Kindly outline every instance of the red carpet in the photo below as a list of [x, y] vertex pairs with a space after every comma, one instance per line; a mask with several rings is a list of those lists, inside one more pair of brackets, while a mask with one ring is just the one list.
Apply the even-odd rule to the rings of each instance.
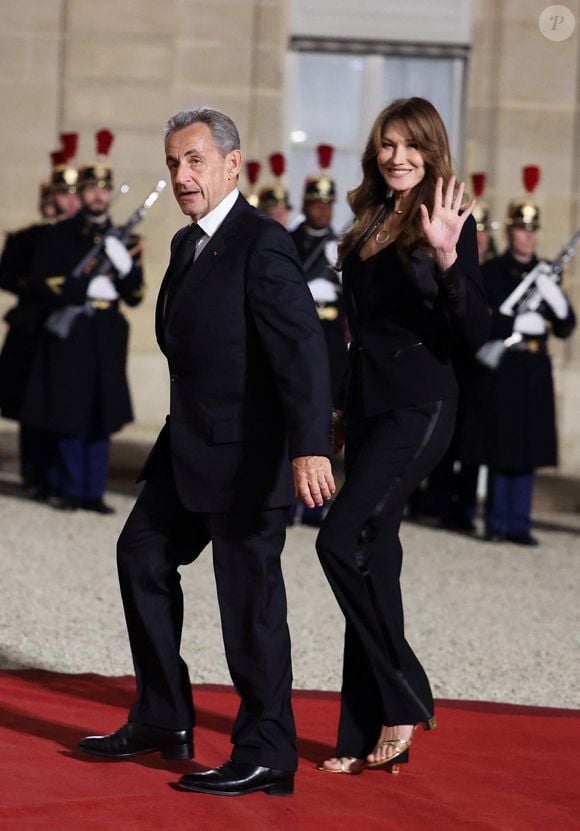
[[[0, 672], [0, 828], [10, 831], [227, 831], [383, 831], [541, 831], [577, 831], [580, 827], [580, 725], [579, 712], [464, 702], [438, 702], [438, 729], [431, 733], [419, 732], [412, 750], [412, 761], [397, 778], [377, 769], [355, 777], [327, 775], [316, 770], [316, 762], [332, 754], [339, 698], [331, 693], [296, 692], [295, 701], [301, 759], [294, 798], [274, 798], [261, 793], [241, 798], [219, 798], [175, 791], [168, 786], [184, 772], [195, 769], [196, 763], [163, 762], [157, 754], [122, 763], [99, 760], [76, 752], [75, 743], [83, 735], [114, 730], [123, 722], [133, 697], [133, 679], [63, 675], [34, 671]], [[194, 689], [200, 722], [196, 734], [196, 752], [200, 767], [222, 763], [229, 754], [229, 730], [238, 699], [230, 688], [203, 686]]]

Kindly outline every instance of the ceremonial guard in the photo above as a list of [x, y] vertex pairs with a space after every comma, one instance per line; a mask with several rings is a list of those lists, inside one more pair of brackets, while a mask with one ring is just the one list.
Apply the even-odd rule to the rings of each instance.
[[258, 209], [271, 217], [287, 228], [289, 223], [289, 215], [292, 208], [289, 197], [289, 192], [283, 181], [286, 168], [286, 160], [282, 153], [277, 152], [271, 154], [268, 159], [270, 168], [274, 181], [261, 188], [258, 195]]
[[305, 219], [291, 234], [296, 245], [310, 290], [313, 296], [325, 336], [330, 360], [332, 391], [335, 396], [342, 381], [346, 359], [346, 344], [345, 325], [340, 280], [335, 267], [337, 258], [337, 238], [331, 224], [333, 205], [336, 199], [336, 189], [335, 182], [328, 172], [331, 163], [334, 147], [322, 143], [316, 148], [321, 172], [307, 177], [304, 188], [302, 209]]
[[51, 312], [46, 322], [42, 345], [37, 354], [23, 407], [22, 418], [31, 424], [58, 434], [59, 465], [59, 499], [54, 501], [55, 507], [72, 510], [80, 507], [100, 513], [109, 513], [113, 510], [103, 501], [108, 469], [109, 437], [133, 419], [126, 373], [128, 324], [120, 309], [120, 301], [132, 307], [141, 302], [143, 294], [143, 276], [138, 238], [125, 238], [123, 229], [114, 228], [109, 212], [113, 179], [112, 169], [107, 160], [113, 137], [107, 129], [96, 134], [98, 161], [79, 168], [77, 186], [82, 208], [74, 218], [57, 223], [43, 236], [35, 253], [31, 282], [35, 295], [50, 306]]
[[[477, 492], [480, 463], [484, 453], [483, 444], [484, 426], [482, 422], [482, 414], [486, 406], [482, 376], [486, 372], [479, 362], [471, 355], [462, 351], [454, 356], [454, 366], [460, 391], [455, 429], [448, 451], [420, 489], [411, 498], [409, 506], [409, 517], [420, 520], [426, 516], [437, 521], [442, 528], [472, 535], [476, 530]], [[497, 254], [492, 232], [492, 224], [489, 206], [483, 199], [486, 182], [486, 173], [478, 172], [471, 175], [472, 193], [476, 200], [472, 215], [476, 223], [476, 234], [480, 266]]]
[[62, 150], [52, 156], [53, 162], [53, 171], [49, 185], [51, 197], [50, 202], [51, 215], [57, 220], [71, 218], [79, 211], [81, 204], [77, 187], [77, 180], [78, 176], [76, 162], [75, 162], [78, 144], [78, 133], [61, 133]]
[[30, 281], [33, 260], [41, 237], [50, 223], [57, 219], [75, 215], [80, 205], [76, 191], [77, 170], [73, 165], [78, 137], [76, 133], [62, 133], [62, 149], [51, 154], [53, 169], [49, 180], [40, 184], [39, 209], [42, 221], [8, 235], [0, 262], [0, 287], [18, 297], [18, 304], [8, 311], [5, 318], [8, 330], [0, 355], [0, 409], [2, 416], [19, 422], [19, 451], [21, 482], [24, 489], [33, 499], [45, 499], [49, 494], [51, 472], [55, 457], [54, 439], [51, 432], [21, 422], [21, 410], [35, 356], [47, 314], [47, 304], [32, 292]]
[[540, 265], [536, 254], [537, 234], [540, 227], [540, 211], [532, 195], [539, 179], [539, 169], [533, 165], [522, 169], [527, 195], [509, 203], [506, 221], [508, 247], [504, 254], [485, 263], [482, 270], [488, 301], [492, 311], [492, 338], [478, 353], [480, 360], [489, 368], [485, 398], [486, 438], [486, 462], [489, 468], [488, 493], [486, 512], [486, 538], [491, 541], [509, 541], [524, 545], [538, 545], [532, 533], [531, 514], [535, 468], [557, 465], [557, 442], [554, 389], [548, 343], [550, 334], [566, 339], [575, 328], [576, 320], [571, 304], [559, 285], [560, 271], [558, 262]]

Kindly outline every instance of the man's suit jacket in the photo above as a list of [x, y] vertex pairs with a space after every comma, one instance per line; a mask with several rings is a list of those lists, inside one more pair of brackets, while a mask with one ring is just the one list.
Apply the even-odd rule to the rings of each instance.
[[[329, 427], [331, 406], [327, 352], [321, 327], [290, 236], [281, 225], [252, 208], [241, 195], [230, 212], [189, 269], [169, 306], [164, 310], [167, 284], [173, 278], [171, 262], [160, 290], [156, 312], [156, 332], [159, 345], [168, 359], [171, 382], [170, 416], [140, 476], [146, 479], [160, 454], [170, 453], [178, 495], [188, 511], [219, 512], [243, 507], [266, 508], [280, 507], [292, 503], [294, 492], [290, 459], [305, 455], [330, 455]], [[172, 240], [172, 258], [186, 229], [181, 229]]]

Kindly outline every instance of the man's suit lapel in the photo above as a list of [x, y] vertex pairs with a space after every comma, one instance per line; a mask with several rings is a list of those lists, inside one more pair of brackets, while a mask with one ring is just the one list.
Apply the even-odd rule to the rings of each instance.
[[163, 289], [167, 287], [168, 275], [171, 270], [171, 263], [165, 276], [159, 296], [156, 320], [161, 324], [161, 344], [164, 339], [164, 330], [179, 312], [181, 308], [180, 300], [185, 292], [191, 289], [192, 285], [199, 283], [205, 276], [217, 266], [231, 241], [245, 212], [249, 209], [249, 204], [243, 196], [239, 195], [231, 210], [215, 233], [209, 240], [195, 261], [189, 267], [189, 272], [184, 278], [166, 315], [163, 320], [163, 302], [162, 295]]
[[155, 330], [157, 340], [162, 350], [164, 342], [164, 317], [168, 286], [174, 275], [174, 266], [176, 255], [183, 237], [187, 233], [189, 225], [178, 231], [174, 237], [172, 243], [170, 260], [161, 284], [157, 299], [155, 313]]

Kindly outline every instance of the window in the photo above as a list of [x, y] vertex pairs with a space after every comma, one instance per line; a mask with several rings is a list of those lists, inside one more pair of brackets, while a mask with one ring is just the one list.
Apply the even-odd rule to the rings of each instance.
[[[345, 52], [339, 53], [324, 49], [305, 49], [296, 38], [287, 59], [287, 105], [286, 120], [288, 179], [294, 213], [300, 213], [304, 179], [319, 170], [315, 147], [322, 142], [335, 146], [331, 172], [336, 181], [338, 194], [333, 223], [337, 231], [350, 223], [350, 212], [346, 203], [346, 192], [360, 181], [360, 156], [373, 121], [379, 110], [396, 97], [422, 96], [432, 101], [441, 114], [448, 130], [455, 166], [459, 169], [461, 162], [461, 115], [465, 57], [464, 50], [457, 47], [430, 49], [436, 54], [368, 54], [364, 49], [380, 50], [380, 45], [345, 43]], [[403, 44], [397, 50], [384, 46], [384, 52], [404, 51]]]

